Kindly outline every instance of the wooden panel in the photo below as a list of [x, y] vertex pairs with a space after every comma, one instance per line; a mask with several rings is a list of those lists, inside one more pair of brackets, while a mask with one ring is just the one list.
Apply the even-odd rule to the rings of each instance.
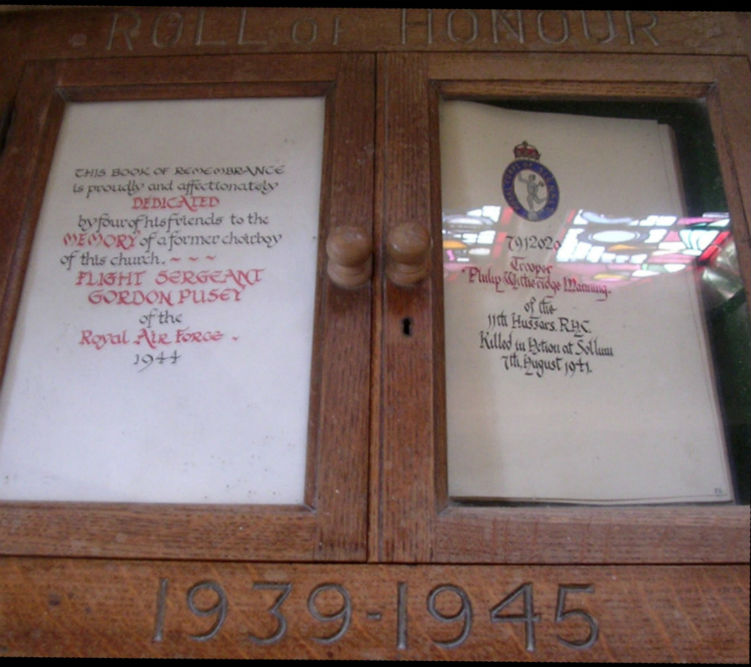
[[747, 566], [663, 566], [537, 567], [463, 566], [311, 565], [5, 558], [0, 563], [0, 651], [5, 656], [73, 656], [355, 659], [397, 659], [620, 662], [748, 662], [748, 631], [749, 570]]
[[469, 508], [451, 507], [440, 513], [436, 523], [436, 553], [438, 559], [452, 562], [565, 563], [637, 563], [642, 562], [679, 563], [747, 562], [749, 555], [749, 532], [750, 518], [748, 506], [706, 507], [689, 507], [609, 508], [565, 507]]
[[733, 222], [740, 264], [745, 278], [747, 294], [751, 292], [751, 190], [748, 186], [751, 181], [751, 124], [749, 120], [748, 100], [751, 95], [751, 72], [748, 59], [715, 60], [717, 85], [710, 96], [710, 109], [716, 129], [716, 140], [727, 196], [734, 214]]
[[[349, 291], [334, 287], [325, 276], [323, 243], [319, 244], [318, 283], [313, 361], [306, 506], [190, 506], [7, 502], [0, 505], [3, 553], [30, 554], [162, 557], [328, 559], [364, 559], [366, 546], [370, 360], [370, 294], [367, 288]], [[21, 114], [10, 133], [3, 161], [5, 186], [16, 195], [9, 197], [0, 262], [7, 282], [3, 313], [3, 350], [7, 349], [29, 248], [64, 99], [138, 99], [232, 95], [326, 95], [328, 104], [321, 203], [321, 239], [334, 224], [357, 224], [368, 230], [372, 228], [374, 58], [367, 55], [324, 57], [297, 56], [238, 60], [222, 58], [198, 64], [190, 61], [135, 59], [113, 69], [94, 61], [63, 61], [50, 65], [31, 66], [19, 97]]]
[[554, 55], [541, 53], [532, 55], [510, 54], [430, 54], [429, 74], [432, 80], [468, 80], [500, 82], [506, 81], [525, 80], [536, 84], [549, 85], [566, 81], [579, 82], [604, 82], [613, 84], [615, 90], [625, 82], [667, 82], [676, 83], [714, 81], [713, 59], [709, 57], [640, 55], [586, 54], [565, 54]]

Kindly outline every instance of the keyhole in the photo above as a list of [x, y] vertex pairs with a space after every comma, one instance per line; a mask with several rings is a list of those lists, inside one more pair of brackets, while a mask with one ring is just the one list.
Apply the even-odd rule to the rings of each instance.
[[411, 318], [407, 317], [402, 320], [402, 330], [404, 335], [408, 337], [412, 335], [412, 322]]

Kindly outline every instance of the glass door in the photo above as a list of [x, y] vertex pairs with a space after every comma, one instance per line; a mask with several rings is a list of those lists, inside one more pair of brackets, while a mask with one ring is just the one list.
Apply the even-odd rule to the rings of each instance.
[[[363, 558], [366, 536], [369, 371], [369, 289], [336, 288], [326, 276], [324, 244], [341, 227], [360, 229], [369, 238], [372, 171], [372, 59], [366, 56], [245, 58], [241, 67], [232, 59], [137, 60], [120, 69], [81, 60], [29, 66], [22, 89], [29, 105], [46, 120], [42, 133], [29, 126], [22, 149], [43, 156], [38, 170], [9, 184], [30, 194], [8, 214], [9, 225], [22, 239], [10, 273], [7, 306], [9, 344], [3, 385], [0, 460], [4, 516], [27, 518], [13, 548], [21, 552], [98, 553], [116, 530], [112, 552], [199, 557]], [[52, 521], [54, 539], [35, 531], [36, 520]], [[345, 199], [335, 196], [344, 183], [357, 188]], [[183, 545], [168, 546], [183, 531], [187, 531]], [[141, 520], [153, 522], [154, 530], [143, 531]]]
[[[394, 137], [393, 146], [412, 145], [408, 180], [398, 170], [385, 180], [383, 215], [385, 228], [408, 221], [431, 236], [431, 274], [417, 286], [405, 287], [387, 281], [383, 288], [386, 331], [384, 366], [383, 395], [400, 397], [382, 425], [384, 504], [381, 553], [405, 561], [502, 562], [708, 561], [743, 559], [748, 516], [747, 475], [748, 435], [748, 388], [747, 252], [732, 240], [747, 234], [748, 218], [730, 163], [745, 164], [740, 138], [726, 144], [716, 127], [732, 85], [720, 62], [664, 58], [641, 58], [637, 66], [603, 67], [596, 57], [555, 56], [556, 82], [539, 80], [538, 72], [553, 68], [553, 59], [429, 54], [408, 62], [400, 54], [384, 58], [385, 124], [409, 115], [411, 127]], [[670, 112], [679, 120], [699, 108], [704, 129], [671, 128]], [[410, 470], [405, 481], [385, 482], [386, 470]], [[706, 168], [720, 161], [726, 168], [711, 175]], [[403, 393], [409, 377], [414, 392]]]

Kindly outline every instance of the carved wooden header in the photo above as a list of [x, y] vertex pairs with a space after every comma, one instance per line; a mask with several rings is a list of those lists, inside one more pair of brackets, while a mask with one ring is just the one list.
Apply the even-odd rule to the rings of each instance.
[[[574, 10], [384, 9], [361, 10], [314, 8], [169, 8], [145, 7], [74, 10], [48, 10], [49, 19], [40, 27], [36, 13], [14, 13], [3, 18], [16, 31], [14, 36], [20, 49], [33, 45], [38, 55], [75, 56], [103, 56], [294, 51], [444, 50], [479, 51], [578, 51], [640, 53], [748, 53], [749, 43], [749, 15], [705, 12], [657, 12], [642, 10], [596, 11]], [[23, 29], [32, 19], [36, 23], [34, 33]]]

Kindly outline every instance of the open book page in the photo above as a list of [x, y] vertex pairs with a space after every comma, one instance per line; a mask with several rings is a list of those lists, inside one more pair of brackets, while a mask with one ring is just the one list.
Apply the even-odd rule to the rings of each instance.
[[37, 228], [5, 376], [0, 411], [0, 498], [26, 500], [298, 504], [304, 497], [325, 100], [321, 97], [79, 103], [67, 105]]
[[698, 287], [697, 259], [727, 225], [727, 219], [692, 220], [683, 215], [679, 178], [669, 130], [652, 120], [615, 119], [507, 110], [473, 102], [448, 101], [441, 104], [440, 127], [443, 211], [449, 492], [452, 497], [494, 499], [608, 503], [727, 501], [733, 496]]

